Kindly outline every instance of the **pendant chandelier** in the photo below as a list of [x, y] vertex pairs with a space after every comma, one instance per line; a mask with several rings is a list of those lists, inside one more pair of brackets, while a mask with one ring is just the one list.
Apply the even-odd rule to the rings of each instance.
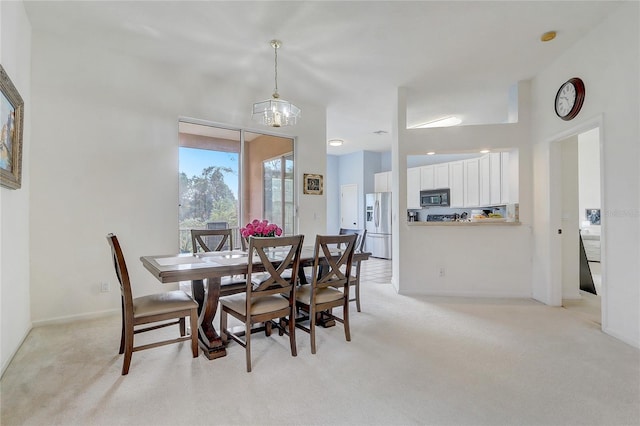
[[283, 43], [278, 40], [271, 40], [270, 44], [274, 48], [275, 58], [275, 88], [271, 99], [266, 100], [254, 103], [252, 115], [253, 119], [267, 126], [274, 127], [279, 127], [295, 125], [301, 113], [300, 109], [290, 102], [280, 98], [278, 93], [277, 74], [277, 52]]

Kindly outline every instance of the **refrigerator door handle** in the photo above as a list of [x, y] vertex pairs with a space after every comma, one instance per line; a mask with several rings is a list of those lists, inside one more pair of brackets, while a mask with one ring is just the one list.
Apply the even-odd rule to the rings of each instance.
[[380, 204], [379, 200], [376, 200], [375, 205], [374, 215], [374, 219], [375, 227], [377, 228], [379, 227], [380, 213]]

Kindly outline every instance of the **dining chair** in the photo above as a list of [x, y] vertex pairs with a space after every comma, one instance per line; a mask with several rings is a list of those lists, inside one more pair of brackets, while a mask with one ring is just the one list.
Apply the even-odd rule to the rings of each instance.
[[[353, 261], [349, 283], [354, 289], [354, 297], [350, 298], [350, 302], [355, 301], [356, 305], [357, 311], [361, 313], [360, 292], [360, 279], [361, 261]], [[353, 234], [357, 235], [357, 238], [355, 246], [355, 251], [361, 252], [364, 251], [364, 246], [367, 232], [366, 229], [352, 229], [340, 228], [339, 233], [341, 235], [348, 235]]]
[[191, 229], [192, 249], [193, 253], [219, 251], [226, 249], [233, 250], [233, 240], [232, 229], [226, 228], [228, 229]]
[[[317, 317], [320, 312], [324, 315], [337, 321], [343, 323], [346, 341], [350, 341], [349, 316], [349, 279], [351, 272], [352, 262], [357, 235], [351, 234], [347, 235], [317, 235], [314, 247], [314, 258], [312, 270], [312, 283], [299, 286], [295, 295], [296, 307], [308, 313], [308, 316], [296, 318], [296, 326], [310, 334], [312, 355], [316, 353], [316, 339], [315, 332]], [[332, 308], [342, 307], [342, 318], [333, 315]], [[310, 321], [309, 327], [303, 326], [300, 321]]]
[[[193, 254], [201, 252], [209, 252], [226, 250], [233, 246], [233, 230], [229, 228], [225, 229], [191, 229]], [[246, 285], [246, 275], [236, 275], [232, 276], [227, 276], [220, 278], [220, 295], [225, 296], [244, 292]]]
[[[191, 341], [192, 354], [195, 359], [198, 355], [198, 305], [188, 294], [180, 290], [148, 295], [134, 298], [126, 264], [118, 239], [115, 234], [111, 233], [106, 236], [111, 248], [115, 271], [121, 288], [122, 322], [121, 340], [119, 353], [124, 355], [122, 375], [128, 374], [133, 352], [184, 341]], [[181, 337], [173, 339], [159, 341], [139, 346], [134, 346], [134, 335], [140, 333], [178, 324]], [[185, 317], [190, 317], [190, 335], [186, 335]], [[143, 328], [136, 328], [136, 326], [153, 323], [160, 323]], [[176, 320], [169, 322], [164, 322], [168, 320]]]
[[[297, 270], [300, 262], [300, 256], [304, 235], [298, 236], [249, 238], [248, 255], [248, 278], [245, 293], [220, 298], [221, 311], [220, 316], [220, 337], [225, 345], [229, 337], [245, 348], [247, 372], [251, 372], [251, 333], [274, 326], [279, 329], [279, 335], [288, 334], [290, 342], [292, 356], [297, 356], [295, 337], [295, 303]], [[236, 333], [227, 328], [227, 318], [228, 314], [244, 323], [244, 330]], [[283, 277], [283, 272], [290, 268], [292, 272], [289, 278]], [[265, 323], [264, 327], [253, 327], [259, 323]], [[264, 271], [261, 275], [254, 273]], [[285, 331], [285, 323], [289, 325]], [[278, 323], [273, 320], [280, 319]]]

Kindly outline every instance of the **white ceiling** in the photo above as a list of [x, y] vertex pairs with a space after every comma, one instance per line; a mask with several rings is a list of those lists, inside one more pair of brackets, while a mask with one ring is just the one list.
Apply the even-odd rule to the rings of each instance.
[[[269, 98], [273, 88], [273, 51], [268, 42], [275, 38], [284, 41], [278, 56], [278, 84], [281, 97], [292, 102], [327, 106], [327, 140], [337, 138], [345, 140], [343, 147], [327, 147], [327, 153], [339, 155], [360, 150], [385, 151], [390, 149], [390, 133], [378, 135], [374, 131], [390, 132], [396, 88], [406, 86], [408, 95], [408, 126], [455, 114], [466, 124], [506, 122], [508, 91], [517, 81], [530, 78], [551, 62], [619, 6], [620, 2], [604, 1], [368, 1], [260, 2], [222, 1], [65, 1], [27, 1], [25, 7], [34, 30], [82, 38], [85, 43], [96, 43], [164, 63], [190, 66], [195, 71], [228, 81], [230, 85], [249, 87]], [[540, 35], [547, 30], [557, 30], [558, 37], [550, 43], [540, 43]]]

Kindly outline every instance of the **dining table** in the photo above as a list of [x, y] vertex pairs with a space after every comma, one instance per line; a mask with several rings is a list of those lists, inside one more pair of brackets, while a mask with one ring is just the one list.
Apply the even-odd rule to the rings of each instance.
[[[238, 250], [227, 250], [212, 252], [143, 256], [140, 259], [145, 268], [162, 283], [174, 283], [184, 281], [191, 281], [192, 296], [198, 304], [199, 323], [198, 334], [200, 347], [207, 358], [211, 360], [226, 356], [226, 348], [216, 330], [213, 321], [217, 311], [220, 297], [245, 291], [246, 286], [245, 282], [239, 283], [222, 284], [222, 277], [245, 277], [248, 272], [248, 251]], [[305, 283], [306, 279], [303, 268], [307, 266], [312, 266], [315, 258], [314, 246], [303, 246], [300, 257], [299, 278], [301, 283]], [[267, 253], [276, 265], [281, 259], [285, 252], [281, 249], [274, 249]], [[362, 261], [369, 259], [370, 253], [362, 251], [355, 251], [353, 261]], [[262, 269], [259, 259], [254, 257], [253, 270], [258, 272]], [[340, 256], [342, 251], [337, 248], [331, 252], [336, 257]]]

